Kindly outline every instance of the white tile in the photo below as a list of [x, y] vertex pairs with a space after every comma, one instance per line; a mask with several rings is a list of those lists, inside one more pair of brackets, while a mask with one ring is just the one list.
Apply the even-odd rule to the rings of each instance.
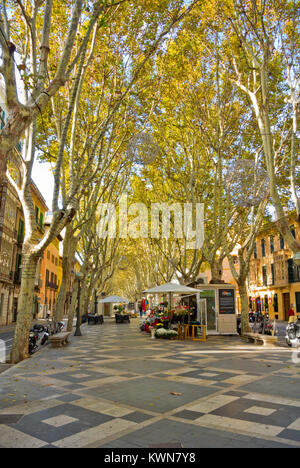
[[77, 375], [73, 375], [72, 377], [78, 379], [85, 378], [89, 378], [92, 376], [85, 374], [75, 374]]
[[3, 447], [8, 448], [39, 448], [49, 444], [44, 441], [38, 439], [10, 427], [6, 425], [0, 425], [0, 443]]
[[239, 397], [237, 397], [226, 395], [219, 395], [207, 399], [207, 400], [201, 402], [201, 403], [191, 406], [190, 405], [187, 409], [191, 411], [194, 411], [207, 414], [211, 412], [237, 400], [239, 400]]
[[78, 419], [73, 418], [66, 415], [60, 415], [58, 416], [44, 420], [42, 422], [49, 425], [58, 428], [56, 427], [61, 427], [70, 423], [78, 421]]
[[241, 385], [246, 384], [258, 379], [259, 378], [258, 376], [254, 376], [247, 374], [242, 374], [234, 377], [232, 377], [223, 381], [223, 383], [226, 383], [234, 385]]
[[296, 430], [300, 431], [300, 419], [299, 417], [296, 421], [289, 426], [288, 427], [287, 429]]
[[252, 393], [250, 393], [243, 396], [243, 398], [250, 400], [251, 400], [263, 402], [267, 402], [281, 405], [290, 406], [300, 407], [300, 400], [294, 400], [282, 397], [278, 397], [274, 395], [262, 394]]
[[276, 412], [278, 410], [262, 407], [254, 406], [244, 411], [246, 413], [252, 414], [265, 416], [269, 416]]
[[210, 414], [207, 414], [195, 420], [194, 422], [204, 427], [210, 427], [221, 428], [227, 430], [231, 430], [237, 432], [250, 433], [256, 435], [264, 436], [275, 437], [285, 429], [282, 427], [262, 424], [241, 420], [225, 417], [218, 416]]
[[134, 429], [138, 424], [130, 421], [126, 421], [121, 419], [114, 419], [116, 420], [109, 421], [103, 424], [58, 441], [53, 443], [52, 445], [62, 448], [80, 448], [85, 446], [102, 440], [106, 438], [128, 429]]
[[76, 402], [72, 402], [72, 404], [92, 411], [116, 417], [121, 417], [125, 416], [134, 412], [133, 410], [116, 405], [112, 405], [111, 403], [102, 402], [92, 398], [83, 398]]
[[199, 376], [204, 377], [214, 377], [219, 375], [221, 374], [213, 373], [204, 372], [206, 373], [199, 374]]

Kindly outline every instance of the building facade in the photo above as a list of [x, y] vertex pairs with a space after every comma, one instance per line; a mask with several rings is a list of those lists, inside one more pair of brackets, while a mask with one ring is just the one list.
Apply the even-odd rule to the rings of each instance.
[[[269, 312], [271, 318], [281, 320], [288, 320], [288, 312], [291, 306], [293, 306], [294, 311], [300, 314], [300, 267], [294, 264], [293, 259], [293, 253], [286, 244], [276, 228], [276, 224], [274, 223], [266, 227], [257, 238], [251, 263], [248, 281], [249, 299], [249, 308], [255, 311]], [[294, 237], [300, 242], [300, 229], [294, 217], [289, 218], [290, 229]]]
[[48, 313], [51, 318], [56, 304], [59, 286], [58, 283], [59, 259], [59, 240], [57, 237], [47, 248], [44, 253], [41, 263], [40, 277], [41, 281], [40, 300], [40, 311], [39, 318], [45, 318]]
[[13, 312], [14, 298], [17, 293], [14, 282], [15, 276], [15, 263], [17, 252], [17, 230], [18, 212], [20, 205], [16, 192], [8, 181], [4, 180], [0, 187], [0, 326], [7, 325], [13, 321]]
[[[18, 300], [20, 292], [22, 269], [22, 249], [25, 231], [25, 223], [22, 208], [16, 192], [10, 183], [6, 180], [0, 185], [0, 326], [4, 326], [16, 322], [17, 318]], [[37, 267], [34, 295], [33, 308], [33, 318], [41, 318], [45, 317], [47, 312], [52, 313], [56, 303], [59, 285], [59, 276], [61, 281], [62, 268], [59, 264], [59, 241], [63, 239], [59, 235], [47, 248]], [[49, 225], [46, 216], [48, 208], [44, 199], [38, 189], [36, 185], [32, 182], [32, 193], [37, 226], [37, 234], [40, 239], [44, 236], [46, 230]]]

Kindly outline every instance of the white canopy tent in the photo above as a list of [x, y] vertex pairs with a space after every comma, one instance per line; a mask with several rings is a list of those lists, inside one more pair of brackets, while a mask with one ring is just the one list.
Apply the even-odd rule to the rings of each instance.
[[193, 288], [178, 284], [170, 282], [171, 283], [162, 284], [164, 285], [154, 287], [146, 291], [143, 292], [146, 294], [160, 294], [175, 293], [179, 294], [192, 293], [196, 294], [199, 293], [199, 290]]
[[[100, 308], [102, 316], [103, 315], [108, 315], [109, 313], [110, 318], [113, 314], [113, 310], [112, 305], [115, 304], [128, 304], [129, 302], [127, 299], [116, 295], [112, 295], [100, 300], [99, 301]], [[105, 304], [108, 304], [109, 307], [104, 308]]]
[[101, 303], [113, 303], [117, 304], [124, 303], [128, 304], [130, 302], [125, 298], [123, 298], [119, 296], [113, 295], [111, 296], [109, 296], [99, 301]]

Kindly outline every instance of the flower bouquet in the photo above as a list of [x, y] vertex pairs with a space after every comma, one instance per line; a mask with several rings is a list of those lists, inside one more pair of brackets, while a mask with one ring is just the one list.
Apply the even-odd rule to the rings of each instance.
[[157, 329], [155, 334], [156, 338], [160, 338], [172, 340], [176, 339], [178, 337], [178, 333], [174, 330], [167, 330], [164, 328], [161, 328]]

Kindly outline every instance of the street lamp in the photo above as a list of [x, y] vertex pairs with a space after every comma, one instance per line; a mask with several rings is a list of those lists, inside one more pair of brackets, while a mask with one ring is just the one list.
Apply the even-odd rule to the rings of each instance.
[[97, 294], [97, 290], [95, 287], [95, 304], [94, 302], [95, 308], [94, 312], [95, 316], [96, 316], [98, 312], [98, 308], [97, 305], [98, 307]]
[[84, 277], [84, 275], [82, 272], [78, 272], [75, 276], [75, 278], [78, 282], [78, 286], [77, 305], [77, 316], [76, 329], [74, 335], [75, 336], [82, 336], [82, 334], [80, 328], [80, 319], [81, 321], [80, 312], [80, 303], [81, 281]]

